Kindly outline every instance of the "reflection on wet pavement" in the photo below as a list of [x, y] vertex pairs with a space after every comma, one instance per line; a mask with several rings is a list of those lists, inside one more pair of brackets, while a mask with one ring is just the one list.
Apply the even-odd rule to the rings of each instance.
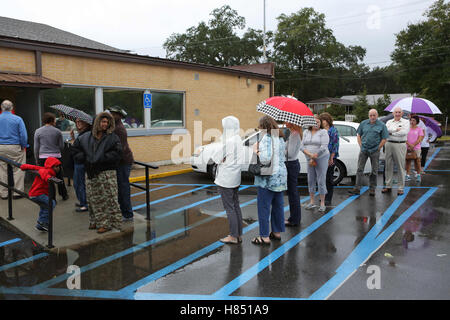
[[[229, 226], [216, 187], [204, 184], [190, 184], [174, 186], [176, 177], [152, 185], [151, 221], [139, 224], [120, 233], [112, 233], [100, 241], [47, 253], [29, 238], [19, 236], [0, 224], [0, 293], [0, 299], [25, 298], [38, 299], [51, 297], [82, 298], [180, 298], [184, 297], [235, 298], [250, 297], [312, 299], [325, 299], [331, 295], [345, 299], [372, 296], [377, 293], [367, 291], [364, 265], [377, 264], [383, 269], [383, 283], [396, 283], [407, 269], [413, 278], [421, 274], [414, 266], [419, 265], [438, 271], [433, 285], [447, 299], [449, 291], [442, 291], [442, 276], [446, 281], [449, 277], [441, 273], [449, 268], [448, 251], [449, 213], [447, 203], [450, 175], [441, 172], [425, 174], [421, 183], [410, 182], [402, 198], [395, 194], [382, 195], [379, 189], [375, 198], [366, 194], [353, 198], [347, 196], [347, 186], [336, 187], [332, 206], [323, 214], [316, 211], [302, 210], [302, 225], [297, 228], [288, 228], [282, 236], [282, 241], [273, 243], [267, 247], [254, 246], [249, 240], [258, 233], [256, 201], [256, 188], [242, 184], [239, 195], [245, 223], [244, 243], [234, 246], [220, 244], [218, 240], [228, 234]], [[66, 272], [70, 266], [78, 266], [81, 273], [81, 292], [66, 290], [73, 275]], [[145, 203], [145, 194], [133, 196], [133, 206]], [[302, 201], [306, 200], [306, 188], [301, 186]], [[145, 216], [145, 208], [138, 208], [137, 213]], [[430, 265], [425, 262], [431, 257], [435, 260]], [[15, 289], [9, 293], [5, 288]]]

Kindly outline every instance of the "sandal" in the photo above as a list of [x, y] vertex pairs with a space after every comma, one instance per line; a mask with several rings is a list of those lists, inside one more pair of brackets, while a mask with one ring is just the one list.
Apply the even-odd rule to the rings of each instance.
[[261, 236], [259, 236], [254, 238], [250, 241], [254, 244], [257, 245], [270, 245], [270, 241], [268, 242], [264, 241]]
[[270, 239], [279, 241], [281, 240], [281, 236], [279, 237], [275, 236], [273, 232], [270, 232], [269, 237]]
[[404, 193], [404, 191], [402, 190], [398, 190], [397, 195], [403, 195]]
[[231, 236], [227, 236], [227, 237], [220, 239], [220, 242], [227, 244], [237, 244], [241, 242], [243, 241], [241, 240], [240, 242], [239, 239], [235, 240], [236, 241], [230, 240], [226, 240]]

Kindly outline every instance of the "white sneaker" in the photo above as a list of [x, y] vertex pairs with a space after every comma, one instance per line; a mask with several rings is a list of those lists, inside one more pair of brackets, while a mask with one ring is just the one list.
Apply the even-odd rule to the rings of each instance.
[[305, 206], [305, 209], [310, 210], [316, 207], [316, 205], [314, 204], [309, 203], [309, 204]]
[[405, 175], [405, 181], [410, 181], [411, 179], [410, 175]]

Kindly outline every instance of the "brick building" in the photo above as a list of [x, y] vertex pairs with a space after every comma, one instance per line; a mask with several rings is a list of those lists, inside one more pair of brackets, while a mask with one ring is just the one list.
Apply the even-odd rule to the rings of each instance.
[[[221, 119], [229, 114], [238, 117], [244, 130], [254, 129], [261, 114], [256, 111], [256, 105], [273, 94], [274, 68], [272, 63], [226, 68], [183, 62], [134, 54], [115, 48], [42, 24], [0, 17], [0, 100], [9, 99], [15, 104], [15, 112], [24, 119], [29, 135], [29, 143], [32, 144], [34, 131], [41, 126], [41, 115], [47, 111], [55, 111], [47, 107], [56, 104], [63, 104], [83, 110], [92, 115], [98, 114], [110, 105], [119, 105], [129, 113], [125, 122], [128, 132], [130, 145], [137, 160], [162, 164], [171, 162], [173, 148], [183, 140], [187, 141], [190, 148], [181, 158], [191, 154], [195, 146], [209, 142], [213, 138], [207, 134], [194, 137], [194, 129], [203, 133], [212, 128], [221, 129]], [[152, 108], [143, 108], [143, 93], [148, 90], [152, 95]]]

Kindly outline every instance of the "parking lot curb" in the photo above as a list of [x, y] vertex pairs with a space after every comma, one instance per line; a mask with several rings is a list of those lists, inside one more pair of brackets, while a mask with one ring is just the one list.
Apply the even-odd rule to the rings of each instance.
[[[186, 168], [188, 169], [183, 169], [179, 170], [166, 172], [154, 174], [149, 175], [149, 180], [153, 179], [166, 177], [176, 175], [192, 172], [194, 170], [191, 168]], [[128, 180], [132, 183], [145, 181], [145, 176], [140, 176], [138, 177], [133, 177]]]

